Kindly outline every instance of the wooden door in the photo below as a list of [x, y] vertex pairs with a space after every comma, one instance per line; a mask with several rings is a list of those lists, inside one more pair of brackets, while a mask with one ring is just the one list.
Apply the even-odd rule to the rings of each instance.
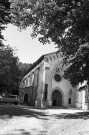
[[59, 90], [55, 90], [52, 94], [52, 106], [62, 106], [62, 95], [60, 91]]
[[28, 103], [28, 95], [29, 94], [25, 93], [24, 98], [24, 103]]

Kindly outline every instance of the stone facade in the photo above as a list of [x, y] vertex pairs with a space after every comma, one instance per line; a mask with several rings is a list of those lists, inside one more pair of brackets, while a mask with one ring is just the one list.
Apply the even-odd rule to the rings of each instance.
[[30, 105], [41, 108], [48, 107], [53, 107], [51, 106], [57, 107], [55, 106], [62, 107], [76, 107], [82, 109], [86, 109], [85, 96], [85, 91], [81, 92], [77, 91], [77, 88], [73, 88], [69, 81], [64, 79], [63, 76], [64, 70], [69, 66], [67, 65], [63, 65], [63, 61], [62, 60], [63, 58], [62, 53], [56, 52], [48, 54], [47, 54], [40, 57], [33, 65], [29, 70], [22, 80], [20, 86], [19, 95], [20, 99], [20, 103], [27, 103]]

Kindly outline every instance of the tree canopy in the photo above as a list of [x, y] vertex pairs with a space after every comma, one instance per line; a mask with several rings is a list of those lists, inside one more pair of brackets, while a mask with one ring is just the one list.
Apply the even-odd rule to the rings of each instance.
[[10, 11], [10, 4], [9, 0], [0, 0], [0, 46], [2, 46], [3, 45], [2, 40], [4, 38], [2, 34], [2, 30], [4, 30], [7, 24], [11, 22]]
[[5, 94], [19, 94], [19, 84], [24, 75], [29, 68], [30, 68], [31, 64], [30, 64], [19, 62], [19, 58], [16, 56], [15, 55], [14, 50], [9, 46], [1, 46], [0, 49], [0, 94], [4, 93]]
[[8, 46], [2, 46], [4, 47], [0, 47], [0, 93], [4, 93], [6, 94], [10, 93], [14, 94], [18, 94], [19, 83], [20, 79], [20, 73], [18, 65], [18, 59], [15, 55], [14, 57], [14, 52], [12, 48]]
[[[22, 29], [26, 29], [28, 26], [32, 26], [33, 31], [31, 35], [33, 36], [31, 37], [35, 37], [39, 35], [39, 41], [43, 43], [44, 44], [51, 41], [55, 43], [58, 47], [60, 51], [62, 51], [67, 60], [73, 64], [67, 69], [65, 73], [65, 77], [69, 79], [74, 86], [78, 84], [80, 82], [84, 82], [82, 81], [87, 80], [89, 84], [89, 74], [88, 76], [89, 70], [89, 44], [88, 45], [89, 39], [89, 0], [11, 0], [11, 9], [12, 23]], [[87, 45], [83, 44], [87, 43]], [[69, 57], [70, 60], [68, 60]]]
[[30, 64], [26, 63], [19, 62], [18, 66], [20, 71], [20, 74], [21, 80], [24, 76], [24, 74], [25, 76], [27, 72], [32, 65], [30, 62]]

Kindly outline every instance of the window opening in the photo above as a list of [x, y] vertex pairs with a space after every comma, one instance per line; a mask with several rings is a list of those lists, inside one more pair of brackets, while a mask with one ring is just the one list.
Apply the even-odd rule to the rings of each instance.
[[71, 98], [69, 98], [68, 101], [69, 104], [71, 104]]

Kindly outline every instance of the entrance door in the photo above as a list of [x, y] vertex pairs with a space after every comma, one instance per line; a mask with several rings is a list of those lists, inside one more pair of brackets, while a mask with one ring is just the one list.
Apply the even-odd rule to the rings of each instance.
[[27, 92], [24, 96], [24, 103], [28, 103], [28, 95]]
[[52, 106], [62, 106], [62, 95], [60, 91], [59, 90], [55, 90], [52, 94]]

